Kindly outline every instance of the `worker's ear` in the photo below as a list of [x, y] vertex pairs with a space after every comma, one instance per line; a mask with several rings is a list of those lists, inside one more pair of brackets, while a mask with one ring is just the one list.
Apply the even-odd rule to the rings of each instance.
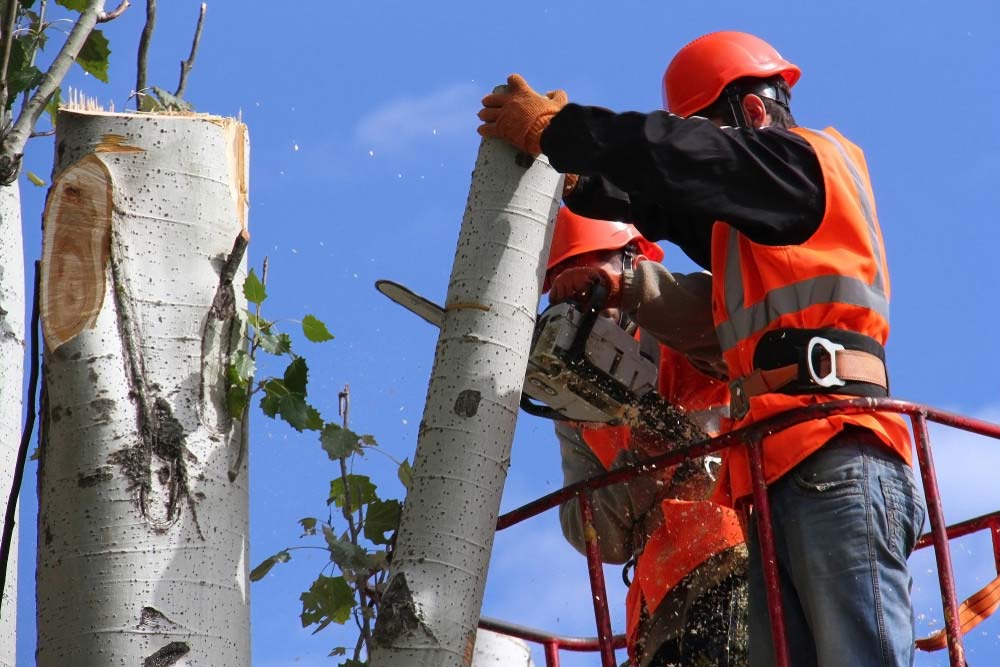
[[743, 96], [742, 105], [747, 122], [755, 129], [759, 129], [765, 127], [769, 124], [769, 120], [766, 109], [761, 98], [753, 93]]

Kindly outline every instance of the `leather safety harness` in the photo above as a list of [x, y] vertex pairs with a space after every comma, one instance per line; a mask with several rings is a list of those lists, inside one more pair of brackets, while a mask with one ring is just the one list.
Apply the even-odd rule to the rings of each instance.
[[751, 397], [769, 393], [800, 394], [836, 394], [873, 397], [884, 397], [889, 395], [884, 349], [876, 340], [868, 336], [840, 329], [798, 329], [786, 328], [767, 332], [757, 344], [754, 355], [754, 372], [730, 382], [730, 412], [734, 419], [742, 419], [749, 410]]

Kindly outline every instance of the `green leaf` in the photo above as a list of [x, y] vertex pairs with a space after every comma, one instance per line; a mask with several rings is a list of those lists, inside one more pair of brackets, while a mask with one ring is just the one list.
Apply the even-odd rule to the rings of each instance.
[[272, 394], [266, 394], [261, 398], [260, 405], [262, 412], [272, 419], [276, 417], [280, 408], [280, 396]]
[[302, 608], [301, 618], [302, 626], [318, 625], [313, 634], [320, 631], [332, 622], [343, 624], [350, 619], [352, 610], [355, 602], [352, 589], [344, 577], [330, 577], [320, 574], [308, 591], [301, 594]]
[[318, 411], [307, 403], [302, 395], [296, 394], [289, 394], [280, 398], [278, 410], [283, 420], [300, 432], [307, 430], [320, 430], [323, 426], [323, 421]]
[[316, 518], [308, 517], [299, 520], [299, 523], [302, 527], [304, 532], [303, 536], [315, 535], [316, 531], [316, 526], [318, 521]]
[[268, 333], [273, 323], [246, 309], [247, 323], [261, 333]]
[[362, 661], [351, 659], [346, 660], [346, 661], [339, 664], [338, 667], [368, 667], [369, 665], [368, 661]]
[[312, 315], [306, 315], [301, 323], [305, 337], [312, 342], [323, 342], [335, 338], [328, 330], [324, 323]]
[[268, 333], [261, 332], [259, 339], [260, 347], [270, 354], [277, 356], [288, 354], [291, 350], [291, 340], [288, 334], [282, 333], [275, 335]]
[[301, 357], [297, 357], [288, 364], [284, 373], [284, 383], [289, 392], [299, 394], [303, 396], [307, 395], [307, 388], [308, 368], [305, 359]]
[[50, 121], [54, 128], [56, 124], [56, 118], [59, 106], [61, 102], [61, 88], [57, 88], [56, 90], [50, 98], [45, 108], [45, 112], [49, 115]]
[[31, 171], [27, 171], [26, 174], [27, 179], [34, 185], [38, 187], [43, 187], [46, 185], [46, 181], [33, 172]]
[[77, 64], [85, 71], [104, 83], [108, 83], [108, 64], [110, 52], [108, 41], [100, 29], [92, 30], [80, 51], [76, 59]]
[[329, 423], [324, 426], [320, 436], [322, 446], [331, 460], [337, 460], [348, 457], [355, 453], [362, 453], [362, 449], [359, 444], [359, 436], [352, 431], [340, 427], [335, 424]]
[[269, 557], [262, 562], [252, 570], [249, 576], [251, 581], [260, 581], [277, 563], [284, 563], [290, 560], [291, 556], [289, 550], [283, 550]]
[[378, 444], [373, 436], [369, 434], [365, 434], [360, 437], [361, 441], [364, 446], [369, 446], [374, 447]]
[[227, 391], [226, 398], [228, 412], [231, 417], [237, 418], [241, 418], [248, 400], [248, 397], [245, 385], [240, 385], [234, 384], [229, 387]]
[[151, 89], [158, 99], [163, 109], [171, 111], [193, 111], [193, 105], [179, 97], [172, 94], [165, 90], [154, 85]]
[[374, 544], [388, 544], [390, 540], [385, 534], [397, 530], [401, 513], [401, 503], [396, 500], [375, 500], [369, 504], [365, 518], [364, 531], [364, 536]]
[[164, 107], [154, 96], [144, 92], [135, 93], [139, 103], [139, 110], [143, 112], [154, 113], [164, 111]]
[[244, 350], [238, 350], [235, 354], [229, 369], [230, 380], [236, 384], [245, 385], [254, 375], [256, 371], [255, 360]]
[[341, 569], [348, 581], [356, 581], [366, 579], [369, 571], [369, 562], [368, 551], [346, 539], [338, 538], [328, 524], [322, 526], [331, 560]]
[[8, 70], [8, 109], [12, 106], [17, 96], [22, 92], [29, 91], [38, 85], [43, 75], [40, 70], [31, 63], [31, 42], [30, 37], [21, 37], [13, 40], [11, 44], [11, 52]]
[[413, 477], [412, 468], [407, 457], [399, 466], [397, 472], [397, 476], [399, 480], [406, 489], [409, 489], [411, 485]]
[[349, 511], [355, 511], [360, 507], [377, 499], [376, 488], [368, 476], [358, 475], [347, 475], [346, 478], [338, 478], [331, 480], [330, 495], [327, 504], [334, 503], [338, 507], [344, 507], [347, 501], [346, 490], [350, 491], [350, 504]]
[[267, 297], [265, 288], [256, 275], [252, 267], [244, 282], [243, 291], [244, 295], [248, 302], [260, 305]]
[[87, 8], [88, 0], [56, 0], [56, 4], [57, 4], [71, 10], [82, 12]]
[[328, 657], [338, 656], [342, 656], [346, 655], [346, 651], [347, 651], [346, 647], [341, 646], [339, 647], [335, 647], [328, 655]]

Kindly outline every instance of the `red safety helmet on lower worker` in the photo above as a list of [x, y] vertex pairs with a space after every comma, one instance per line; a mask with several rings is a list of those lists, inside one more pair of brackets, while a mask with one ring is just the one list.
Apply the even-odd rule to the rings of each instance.
[[663, 77], [663, 92], [664, 108], [677, 115], [687, 117], [706, 108], [718, 99], [728, 85], [744, 77], [766, 78], [781, 75], [791, 88], [802, 74], [798, 67], [783, 58], [773, 46], [751, 34], [734, 31], [721, 31], [707, 34], [689, 43], [677, 53], [668, 66]]
[[[620, 222], [592, 219], [574, 213], [563, 205], [557, 214], [547, 266], [547, 272], [571, 258], [589, 252], [620, 249], [631, 243], [635, 243], [638, 253], [653, 261], [660, 262], [664, 256], [664, 251], [659, 245], [646, 239], [633, 225]], [[546, 293], [552, 285], [548, 272], [542, 289]]]

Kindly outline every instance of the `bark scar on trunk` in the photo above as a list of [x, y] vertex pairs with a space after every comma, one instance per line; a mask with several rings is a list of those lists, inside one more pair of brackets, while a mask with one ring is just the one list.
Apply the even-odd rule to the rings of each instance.
[[[112, 284], [119, 332], [131, 389], [130, 395], [137, 404], [136, 416], [139, 443], [111, 453], [108, 462], [118, 465], [130, 483], [130, 488], [135, 494], [137, 507], [152, 529], [162, 533], [175, 524], [180, 517], [182, 501], [188, 505], [198, 537], [205, 540], [198, 521], [195, 502], [190, 492], [187, 459], [195, 457], [186, 447], [186, 436], [183, 426], [175, 416], [169, 403], [160, 395], [158, 385], [147, 384], [144, 359], [141, 344], [140, 323], [134, 310], [127, 277], [121, 261], [121, 241], [112, 227], [110, 259]], [[166, 488], [165, 513], [161, 518], [153, 513], [149, 500], [153, 487], [152, 469], [155, 455], [158, 464], [162, 463], [161, 472], [165, 469]]]
[[143, 667], [169, 667], [176, 664], [179, 660], [190, 652], [190, 646], [185, 642], [171, 642], [143, 660]]
[[406, 580], [405, 573], [399, 573], [392, 578], [386, 591], [382, 596], [377, 623], [373, 635], [375, 645], [388, 648], [399, 645], [403, 642], [435, 647], [439, 647], [439, 641], [425, 624]]
[[[206, 371], [221, 372], [224, 376], [242, 337], [242, 320], [236, 310], [236, 296], [233, 280], [243, 260], [249, 241], [249, 233], [243, 228], [236, 237], [232, 250], [219, 269], [219, 285], [203, 326], [201, 346], [201, 378], [199, 394], [199, 413], [207, 426], [208, 402], [227, 406], [226, 393], [228, 386], [220, 382], [218, 377], [207, 376]], [[238, 447], [228, 471], [229, 482], [235, 481], [242, 466], [247, 446], [248, 425], [230, 415], [226, 406], [218, 415], [218, 427], [224, 433], [232, 435], [233, 425], [238, 423], [239, 429], [236, 440]], [[219, 391], [219, 386], [225, 386], [225, 391]]]

